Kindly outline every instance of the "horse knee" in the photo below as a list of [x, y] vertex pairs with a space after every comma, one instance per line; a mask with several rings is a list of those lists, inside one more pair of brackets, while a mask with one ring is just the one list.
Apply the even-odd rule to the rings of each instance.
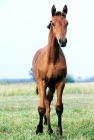
[[39, 114], [44, 116], [45, 112], [46, 112], [46, 108], [44, 107], [40, 107], [39, 105], [38, 110]]
[[63, 111], [63, 104], [59, 106], [56, 106], [56, 111], [57, 115], [61, 115]]

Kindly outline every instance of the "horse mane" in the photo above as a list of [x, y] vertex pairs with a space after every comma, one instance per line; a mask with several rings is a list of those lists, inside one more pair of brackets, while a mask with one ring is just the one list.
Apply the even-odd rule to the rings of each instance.
[[56, 16], [59, 16], [63, 14], [59, 11], [57, 11], [56, 14]]

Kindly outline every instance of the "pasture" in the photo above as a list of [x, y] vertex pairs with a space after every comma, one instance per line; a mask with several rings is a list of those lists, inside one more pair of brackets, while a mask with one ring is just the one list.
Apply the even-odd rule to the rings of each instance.
[[[47, 132], [47, 126], [44, 126], [44, 130], [43, 134], [40, 134], [36, 135], [35, 133], [36, 127], [38, 123], [38, 118], [39, 118], [37, 110], [38, 102], [39, 100], [38, 95], [35, 94], [35, 84], [30, 83], [32, 84], [18, 84], [0, 85], [0, 140], [57, 140], [56, 127], [57, 129], [57, 118], [55, 110], [56, 97], [55, 93], [51, 106], [51, 122], [54, 133], [50, 135]], [[94, 84], [92, 83], [84, 83], [82, 84], [66, 84], [64, 91], [63, 98], [64, 110], [62, 118], [63, 131], [63, 135], [62, 139], [65, 140], [94, 140]]]

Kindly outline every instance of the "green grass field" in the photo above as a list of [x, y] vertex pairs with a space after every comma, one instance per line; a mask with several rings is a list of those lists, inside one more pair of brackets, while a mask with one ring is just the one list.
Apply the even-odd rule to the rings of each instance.
[[[38, 123], [38, 115], [37, 108], [39, 99], [37, 95], [35, 93], [35, 84], [12, 84], [8, 85], [0, 85], [0, 140], [58, 140], [56, 132], [57, 126], [57, 118], [55, 110], [56, 96], [56, 94], [54, 94], [54, 98], [51, 105], [51, 122], [54, 133], [52, 135], [48, 135], [47, 130], [47, 126], [44, 126], [44, 130], [43, 134], [36, 135], [35, 133], [36, 127]], [[94, 140], [94, 84], [90, 83], [85, 83], [87, 84], [66, 84], [63, 97], [64, 108], [64, 112], [62, 118], [63, 134], [62, 139], [65, 140]]]

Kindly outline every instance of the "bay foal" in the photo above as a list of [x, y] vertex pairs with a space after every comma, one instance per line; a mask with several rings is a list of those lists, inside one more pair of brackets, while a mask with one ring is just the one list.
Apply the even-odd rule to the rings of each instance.
[[[48, 26], [49, 30], [50, 28], [48, 39], [48, 44], [44, 47], [38, 50], [35, 55], [33, 59], [32, 66], [33, 70], [37, 85], [37, 89], [39, 96], [39, 103], [38, 107], [39, 117], [39, 122], [37, 127], [36, 134], [44, 132], [43, 131], [43, 117], [45, 114], [45, 124], [47, 119], [48, 130], [51, 134], [53, 131], [51, 127], [50, 118], [50, 104], [53, 98], [53, 95], [56, 89], [57, 97], [57, 101], [55, 107], [58, 118], [58, 123], [57, 134], [59, 138], [62, 136], [62, 117], [63, 107], [62, 98], [63, 90], [65, 85], [65, 81], [67, 70], [66, 62], [64, 54], [61, 48], [66, 46], [67, 40], [66, 36], [67, 30], [68, 21], [66, 19], [67, 12], [68, 10], [66, 4], [63, 8], [62, 12], [58, 11], [57, 13], [54, 4], [51, 9], [51, 16], [52, 14], [51, 20]], [[47, 87], [49, 88], [48, 92], [46, 91]]]

